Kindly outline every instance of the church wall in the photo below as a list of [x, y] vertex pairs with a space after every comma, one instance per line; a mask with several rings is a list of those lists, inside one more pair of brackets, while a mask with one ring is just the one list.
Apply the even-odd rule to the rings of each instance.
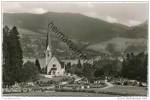
[[56, 73], [55, 76], [63, 76], [64, 72], [64, 69], [61, 68], [61, 64], [59, 62], [56, 57], [52, 57], [52, 58], [47, 67], [47, 73], [48, 75], [51, 70], [51, 67], [52, 69], [54, 64], [57, 69], [55, 73]]

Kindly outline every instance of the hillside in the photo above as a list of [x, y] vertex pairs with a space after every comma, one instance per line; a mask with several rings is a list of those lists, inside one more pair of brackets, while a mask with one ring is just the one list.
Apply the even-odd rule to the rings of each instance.
[[111, 44], [113, 46], [112, 51], [114, 48], [114, 51], [119, 52], [132, 52], [137, 53], [145, 51], [147, 51], [147, 40], [143, 38], [137, 39], [131, 39], [127, 38], [115, 37], [117, 38], [113, 38], [107, 41], [101, 42], [102, 43], [93, 44], [87, 47], [89, 49], [97, 51], [106, 53], [110, 53], [108, 49]]
[[73, 39], [84, 41], [93, 42], [99, 42], [111, 39], [112, 38], [118, 36], [123, 36], [124, 32], [129, 28], [127, 26], [125, 27], [121, 25], [108, 23], [102, 20], [97, 19], [85, 16], [80, 14], [62, 13], [56, 13], [48, 12], [50, 13], [40, 14], [42, 15], [37, 14], [23, 13], [18, 13], [12, 14], [4, 13], [3, 16], [3, 20], [4, 25], [15, 25], [20, 28], [25, 29], [30, 31], [35, 32], [38, 34], [41, 34], [46, 33], [47, 26], [48, 22], [53, 21], [59, 28], [61, 30], [69, 37]]
[[[20, 13], [4, 13], [3, 16], [3, 24], [12, 27], [10, 26], [16, 25], [18, 28], [18, 30], [21, 35], [21, 42], [25, 58], [26, 57], [44, 57], [47, 25], [49, 21], [53, 21], [61, 31], [63, 31], [66, 36], [73, 40], [74, 43], [80, 48], [85, 47], [85, 52], [87, 52], [91, 54], [97, 54], [97, 52], [104, 53], [111, 53], [109, 52], [111, 51], [107, 50], [108, 45], [113, 44], [114, 48], [117, 52], [130, 52], [143, 51], [147, 50], [147, 42], [148, 30], [148, 26], [147, 22], [144, 22], [144, 23], [137, 26], [132, 27], [128, 27], [124, 25], [116, 23], [110, 23], [94, 18], [86, 16], [80, 14], [66, 13], [61, 13], [47, 12], [49, 13], [42, 14]], [[56, 38], [52, 37], [51, 38], [53, 39], [52, 43], [55, 53], [60, 56], [66, 56], [64, 55], [70, 56], [72, 53], [64, 43]]]
[[147, 40], [148, 36], [148, 21], [145, 21], [145, 22], [139, 25], [135, 26], [132, 27], [128, 29], [125, 33], [125, 37], [136, 38], [140, 38], [138, 37], [142, 38], [146, 38]]

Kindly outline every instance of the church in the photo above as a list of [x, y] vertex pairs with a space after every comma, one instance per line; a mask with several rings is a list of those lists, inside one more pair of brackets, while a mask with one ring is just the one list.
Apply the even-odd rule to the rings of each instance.
[[63, 76], [65, 72], [65, 67], [63, 63], [57, 58], [59, 57], [56, 57], [54, 53], [52, 51], [52, 47], [50, 38], [50, 34], [48, 31], [47, 35], [46, 46], [46, 52], [45, 53], [46, 57], [45, 61], [46, 59], [45, 65], [46, 63], [45, 67], [46, 73], [47, 75], [56, 76]]

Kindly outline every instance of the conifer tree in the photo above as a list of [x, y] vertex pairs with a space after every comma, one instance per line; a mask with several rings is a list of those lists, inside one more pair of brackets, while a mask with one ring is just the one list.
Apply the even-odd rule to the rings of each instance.
[[20, 82], [21, 80], [21, 70], [23, 63], [22, 58], [23, 58], [21, 46], [19, 39], [19, 33], [16, 27], [15, 26], [10, 30], [9, 39], [8, 37], [9, 45], [9, 52], [10, 60], [9, 58], [10, 62], [10, 66], [11, 65], [9, 70], [10, 72], [10, 76], [11, 80], [13, 83], [16, 82]]
[[9, 55], [9, 51], [8, 46], [9, 46], [8, 42], [8, 38], [9, 30], [8, 26], [5, 26], [3, 29], [3, 41], [2, 45], [3, 55], [3, 63], [2, 67], [3, 65], [2, 69], [3, 75], [2, 73], [3, 86], [5, 85], [9, 85], [8, 84], [10, 80], [9, 75], [9, 69], [10, 67], [9, 58], [10, 60]]
[[40, 64], [38, 59], [36, 59], [35, 62], [35, 64], [37, 68], [39, 73], [41, 73], [41, 69]]
[[126, 78], [133, 79], [140, 81], [148, 82], [147, 81], [147, 56], [143, 53], [145, 52], [142, 52], [136, 55], [132, 54], [134, 53], [128, 54], [127, 55], [127, 60], [126, 58], [123, 62], [122, 75], [122, 76]]
[[81, 69], [82, 69], [82, 67], [80, 59], [79, 58], [77, 65], [78, 68]]

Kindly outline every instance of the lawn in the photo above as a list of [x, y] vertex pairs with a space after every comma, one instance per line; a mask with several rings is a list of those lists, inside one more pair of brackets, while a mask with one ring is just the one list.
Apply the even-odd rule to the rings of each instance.
[[116, 93], [116, 95], [129, 96], [146, 96], [147, 94], [147, 88], [145, 87], [129, 86], [122, 86], [116, 85], [113, 87], [102, 90], [101, 89], [97, 90], [99, 89], [96, 90], [100, 93], [106, 93], [115, 95]]
[[110, 88], [104, 89], [96, 88], [92, 88], [88, 90], [89, 89], [77, 91], [76, 89], [76, 91], [70, 90], [69, 92], [69, 89], [65, 90], [62, 91], [64, 92], [62, 92], [58, 90], [56, 91], [58, 92], [53, 91], [52, 93], [52, 91], [50, 92], [51, 91], [47, 92], [39, 92], [41, 91], [37, 92], [21, 93], [14, 93], [8, 94], [4, 94], [4, 96], [78, 96], [76, 97], [81, 96], [107, 96], [105, 97], [110, 96], [147, 96], [147, 89], [144, 87], [127, 86], [121, 86], [115, 85], [115, 86]]

